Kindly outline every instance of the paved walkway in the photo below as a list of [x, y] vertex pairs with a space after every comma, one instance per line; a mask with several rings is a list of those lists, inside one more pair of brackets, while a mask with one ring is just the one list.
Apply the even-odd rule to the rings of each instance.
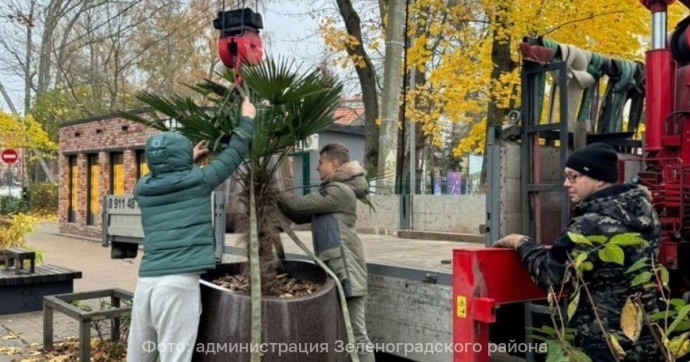
[[[51, 264], [61, 266], [82, 272], [82, 278], [74, 280], [74, 292], [103, 289], [119, 288], [133, 292], [136, 285], [138, 265], [141, 258], [130, 261], [114, 260], [110, 259], [110, 249], [102, 247], [100, 243], [91, 240], [79, 239], [58, 235], [57, 223], [37, 226], [35, 234], [27, 237], [27, 244], [41, 251], [43, 256], [43, 264]], [[35, 312], [0, 316], [0, 362], [20, 361], [29, 357], [32, 351], [42, 344], [43, 322], [42, 311]], [[76, 321], [58, 312], [54, 312], [54, 341], [61, 341], [65, 337], [78, 337], [78, 325]], [[92, 301], [91, 306], [98, 308], [98, 301]], [[95, 329], [91, 336], [97, 336]]]

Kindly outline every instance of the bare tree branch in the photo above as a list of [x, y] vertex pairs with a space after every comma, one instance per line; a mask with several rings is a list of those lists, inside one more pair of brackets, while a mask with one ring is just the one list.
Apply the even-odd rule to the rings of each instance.
[[544, 37], [564, 27], [575, 23], [582, 22], [604, 16], [619, 14], [625, 13], [625, 11], [608, 11], [610, 12], [605, 12], [597, 14], [591, 14], [588, 16], [577, 19], [570, 20], [556, 26], [551, 29], [543, 34]]

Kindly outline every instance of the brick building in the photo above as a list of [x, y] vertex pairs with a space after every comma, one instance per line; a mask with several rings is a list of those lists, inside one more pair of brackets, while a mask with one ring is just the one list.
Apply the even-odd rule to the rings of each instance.
[[147, 138], [159, 131], [140, 124], [109, 115], [68, 123], [61, 126], [59, 132], [59, 191], [58, 218], [60, 232], [95, 237], [101, 237], [101, 199], [108, 194], [132, 194], [137, 179], [147, 171], [144, 153], [144, 145]]

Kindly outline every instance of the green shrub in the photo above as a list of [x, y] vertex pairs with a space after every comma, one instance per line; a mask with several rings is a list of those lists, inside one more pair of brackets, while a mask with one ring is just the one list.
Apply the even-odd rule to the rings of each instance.
[[48, 182], [44, 182], [42, 183], [34, 183], [29, 187], [27, 195], [28, 196], [30, 209], [34, 212], [56, 213], [58, 206], [58, 185]]
[[18, 213], [24, 213], [28, 212], [29, 208], [29, 203], [25, 200], [21, 198], [17, 198], [12, 196], [0, 196], [0, 214], [6, 215]]

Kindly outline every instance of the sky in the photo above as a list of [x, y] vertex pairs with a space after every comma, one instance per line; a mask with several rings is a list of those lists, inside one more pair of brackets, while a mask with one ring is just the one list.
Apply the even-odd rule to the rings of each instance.
[[273, 55], [281, 55], [300, 56], [306, 59], [312, 59], [317, 55], [324, 50], [322, 39], [317, 35], [318, 27], [318, 20], [309, 15], [308, 1], [283, 1], [269, 6], [265, 6], [265, 10], [262, 15], [264, 24], [264, 34], [269, 44], [270, 42], [268, 51]]
[[[307, 65], [312, 61], [320, 58], [319, 56], [324, 50], [321, 38], [317, 36], [318, 20], [309, 15], [309, 9], [319, 2], [326, 3], [322, 0], [311, 1], [301, 0], [296, 1], [282, 0], [259, 2], [259, 11], [262, 15], [264, 28], [261, 34], [264, 45], [264, 52], [274, 57], [287, 56], [302, 61]], [[0, 80], [8, 92], [13, 103], [19, 112], [23, 113], [23, 80], [18, 77], [0, 73]], [[0, 108], [9, 114], [10, 108], [4, 98], [0, 95]], [[217, 8], [213, 13], [208, 15], [210, 20], [216, 16]], [[249, 1], [246, 6], [253, 7], [254, 2]], [[5, 63], [0, 57], [0, 64]]]

